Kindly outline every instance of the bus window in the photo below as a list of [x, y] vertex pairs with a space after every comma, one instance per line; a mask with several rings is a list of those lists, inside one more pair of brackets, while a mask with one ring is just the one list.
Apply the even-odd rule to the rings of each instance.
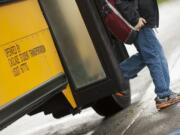
[[104, 79], [106, 78], [106, 76], [96, 52], [92, 42], [82, 18], [80, 12], [76, 3], [75, 0], [42, 0], [41, 3], [43, 7], [44, 12], [45, 12], [52, 30], [62, 54], [63, 54], [63, 58], [65, 62], [65, 64], [72, 78], [75, 88], [78, 89], [89, 85]]

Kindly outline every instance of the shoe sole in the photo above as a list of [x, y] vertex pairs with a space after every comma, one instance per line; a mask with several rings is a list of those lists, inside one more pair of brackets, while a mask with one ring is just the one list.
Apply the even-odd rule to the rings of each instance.
[[163, 103], [159, 104], [156, 104], [156, 108], [159, 110], [164, 109], [179, 102], [180, 102], [180, 98], [173, 100]]

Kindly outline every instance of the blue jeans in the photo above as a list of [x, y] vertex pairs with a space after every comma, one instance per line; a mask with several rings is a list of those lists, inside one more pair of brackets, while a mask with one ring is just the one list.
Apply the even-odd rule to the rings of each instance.
[[164, 52], [159, 41], [156, 36], [152, 28], [142, 28], [139, 33], [137, 38], [135, 42], [135, 46], [138, 51], [138, 53], [129, 58], [124, 61], [120, 63], [120, 68], [124, 76], [124, 78], [128, 80], [135, 77], [140, 70], [141, 70], [146, 66], [147, 66], [149, 70], [155, 86], [155, 93], [156, 93], [158, 97], [162, 98], [163, 97], [169, 96], [171, 94], [170, 85], [170, 80], [168, 66], [167, 61], [165, 57]]

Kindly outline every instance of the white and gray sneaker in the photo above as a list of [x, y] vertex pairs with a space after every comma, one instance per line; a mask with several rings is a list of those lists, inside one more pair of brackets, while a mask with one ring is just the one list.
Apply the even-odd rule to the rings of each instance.
[[156, 104], [156, 108], [159, 110], [164, 109], [170, 106], [175, 104], [176, 103], [180, 102], [180, 94], [178, 93], [176, 93], [172, 92], [171, 95], [168, 96], [163, 98], [156, 97], [155, 100]]

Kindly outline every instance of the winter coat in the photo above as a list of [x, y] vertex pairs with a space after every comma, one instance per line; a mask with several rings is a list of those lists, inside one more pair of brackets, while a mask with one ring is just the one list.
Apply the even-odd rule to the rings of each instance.
[[138, 23], [139, 17], [144, 17], [142, 18], [146, 19], [147, 23], [145, 26], [145, 27], [149, 27], [153, 28], [155, 27], [159, 27], [159, 11], [158, 7], [157, 0], [116, 0], [116, 7], [127, 20], [128, 21], [134, 26]]

